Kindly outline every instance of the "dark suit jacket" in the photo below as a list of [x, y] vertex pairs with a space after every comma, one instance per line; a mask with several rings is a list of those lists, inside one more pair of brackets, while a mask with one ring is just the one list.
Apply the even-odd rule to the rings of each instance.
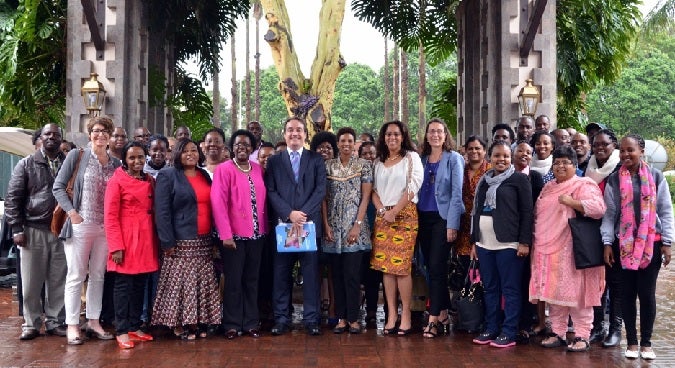
[[[155, 212], [155, 222], [162, 250], [174, 247], [176, 240], [197, 239], [197, 206], [196, 195], [189, 182], [182, 171], [172, 167], [165, 167], [159, 171], [156, 179], [154, 208]], [[207, 172], [201, 168], [197, 168], [197, 172], [205, 177], [210, 186], [211, 180]]]
[[300, 158], [299, 177], [298, 184], [295, 181], [288, 151], [284, 151], [279, 154], [270, 156], [267, 163], [267, 169], [265, 175], [265, 182], [269, 202], [273, 211], [271, 218], [280, 219], [285, 222], [289, 221], [290, 211], [297, 210], [302, 211], [308, 215], [308, 221], [314, 221], [318, 239], [322, 236], [321, 204], [326, 193], [327, 177], [324, 160], [320, 155], [305, 148]]
[[[498, 241], [503, 242], [516, 242], [532, 246], [533, 220], [533, 211], [532, 188], [528, 178], [525, 174], [515, 172], [498, 187], [496, 197], [496, 204], [497, 208], [492, 211], [494, 232]], [[481, 181], [476, 191], [474, 208], [476, 213], [472, 218], [472, 242], [479, 242], [479, 221], [485, 201], [486, 193], [489, 186], [485, 181]]]

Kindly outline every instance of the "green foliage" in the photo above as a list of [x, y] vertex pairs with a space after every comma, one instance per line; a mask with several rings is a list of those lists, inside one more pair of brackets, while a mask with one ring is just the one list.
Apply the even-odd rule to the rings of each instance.
[[658, 3], [647, 15], [644, 20], [642, 27], [643, 32], [649, 37], [658, 37], [659, 34], [665, 31], [667, 32], [671, 32], [675, 31], [675, 0], [663, 0]]
[[583, 94], [590, 91], [602, 82], [611, 83], [619, 77], [622, 66], [630, 54], [632, 42], [637, 31], [640, 14], [638, 7], [640, 0], [557, 0], [557, 53], [558, 127], [578, 126], [578, 112], [584, 109]]
[[237, 18], [245, 18], [249, 11], [251, 4], [249, 0], [220, 0], [214, 1], [192, 0], [146, 0], [147, 7], [150, 11], [150, 28], [168, 40], [175, 43], [175, 58], [177, 63], [183, 62], [195, 57], [199, 62], [201, 79], [207, 79], [215, 69], [219, 67], [221, 46], [235, 31]]
[[352, 0], [351, 6], [357, 18], [370, 24], [389, 38], [395, 40], [407, 53], [418, 49], [420, 41], [424, 46], [429, 65], [436, 65], [447, 59], [456, 49], [457, 32], [454, 15], [460, 0], [392, 0], [388, 1]]
[[176, 91], [167, 99], [166, 104], [169, 108], [173, 116], [175, 126], [185, 125], [189, 127], [194, 138], [199, 139], [204, 136], [205, 132], [212, 128], [213, 126], [210, 120], [213, 111], [212, 100], [206, 92], [201, 81], [193, 76], [186, 73], [181, 69], [177, 67], [175, 80], [176, 84]]
[[[587, 98], [588, 114], [590, 120], [603, 122], [618, 132], [636, 132], [646, 137], [664, 136], [671, 135], [675, 128], [675, 60], [657, 49], [644, 44], [629, 61], [621, 76], [615, 83], [601, 86], [589, 93]], [[675, 46], [675, 37], [670, 37], [670, 44]]]
[[66, 28], [65, 19], [67, 0], [42, 1], [34, 0], [22, 0], [15, 3], [4, 2], [0, 7], [0, 126], [20, 126], [25, 128], [34, 129], [48, 122], [62, 123], [64, 118], [65, 98], [65, 67], [66, 63], [65, 32]]
[[376, 133], [382, 124], [384, 115], [383, 96], [383, 86], [382, 79], [368, 66], [361, 64], [349, 64], [341, 72], [336, 82], [334, 98], [334, 104], [332, 108], [332, 123], [334, 132], [343, 127], [352, 127], [358, 132]]
[[[288, 116], [286, 106], [280, 94], [278, 86], [279, 82], [279, 78], [274, 66], [260, 70], [260, 122], [263, 127], [263, 140], [275, 143], [283, 139], [282, 127], [282, 123]], [[251, 99], [251, 107], [255, 106], [254, 101], [255, 97], [252, 92]], [[255, 73], [250, 73], [251, 83], [254, 84]], [[246, 104], [242, 102], [242, 113]]]
[[457, 76], [454, 75], [438, 81], [438, 93], [432, 105], [431, 113], [432, 117], [440, 117], [445, 121], [453, 137], [456, 137], [457, 129], [456, 120], [457, 122]]
[[[658, 136], [654, 138], [649, 138], [658, 142], [664, 147], [666, 151], [668, 156], [668, 160], [665, 167], [663, 171], [675, 170], [675, 138], [668, 136]], [[671, 190], [675, 189], [673, 187]], [[673, 198], [675, 199], [675, 195]]]

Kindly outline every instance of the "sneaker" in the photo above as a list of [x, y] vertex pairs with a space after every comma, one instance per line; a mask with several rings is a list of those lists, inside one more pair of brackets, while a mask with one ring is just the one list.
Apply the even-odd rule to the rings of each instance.
[[476, 344], [483, 345], [490, 344], [497, 336], [497, 334], [490, 333], [486, 332], [485, 332], [483, 333], [482, 333], [472, 340], [472, 342]]
[[508, 337], [504, 335], [500, 335], [495, 339], [488, 344], [492, 347], [503, 348], [511, 347], [516, 345], [516, 343], [515, 339], [511, 338]]
[[656, 359], [656, 356], [654, 351], [652, 350], [647, 351], [643, 350], [641, 351], [640, 352], [640, 357], [645, 360], [652, 360]]
[[632, 359], [636, 359], [638, 358], [640, 354], [638, 350], [632, 350], [626, 349], [624, 354], [626, 358]]

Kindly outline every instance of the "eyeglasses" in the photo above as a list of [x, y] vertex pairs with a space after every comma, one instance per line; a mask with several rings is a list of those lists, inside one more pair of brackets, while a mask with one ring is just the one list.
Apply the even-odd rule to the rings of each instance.
[[250, 148], [252, 147], [251, 144], [247, 143], [237, 143], [232, 146], [235, 148]]
[[438, 134], [439, 135], [443, 135], [445, 133], [443, 129], [429, 129], [427, 133], [430, 135]]
[[573, 162], [568, 160], [563, 160], [559, 161], [554, 161], [552, 164], [552, 166], [562, 166], [573, 165]]
[[95, 134], [97, 135], [102, 134], [107, 135], [111, 133], [108, 130], [104, 129], [92, 129], [91, 132], [91, 134]]

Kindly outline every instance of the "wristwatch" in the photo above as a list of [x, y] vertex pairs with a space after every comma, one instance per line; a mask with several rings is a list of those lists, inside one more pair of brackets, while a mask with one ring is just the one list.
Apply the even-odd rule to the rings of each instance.
[[356, 224], [360, 226], [362, 225], [363, 221], [361, 220], [356, 220], [355, 223]]

